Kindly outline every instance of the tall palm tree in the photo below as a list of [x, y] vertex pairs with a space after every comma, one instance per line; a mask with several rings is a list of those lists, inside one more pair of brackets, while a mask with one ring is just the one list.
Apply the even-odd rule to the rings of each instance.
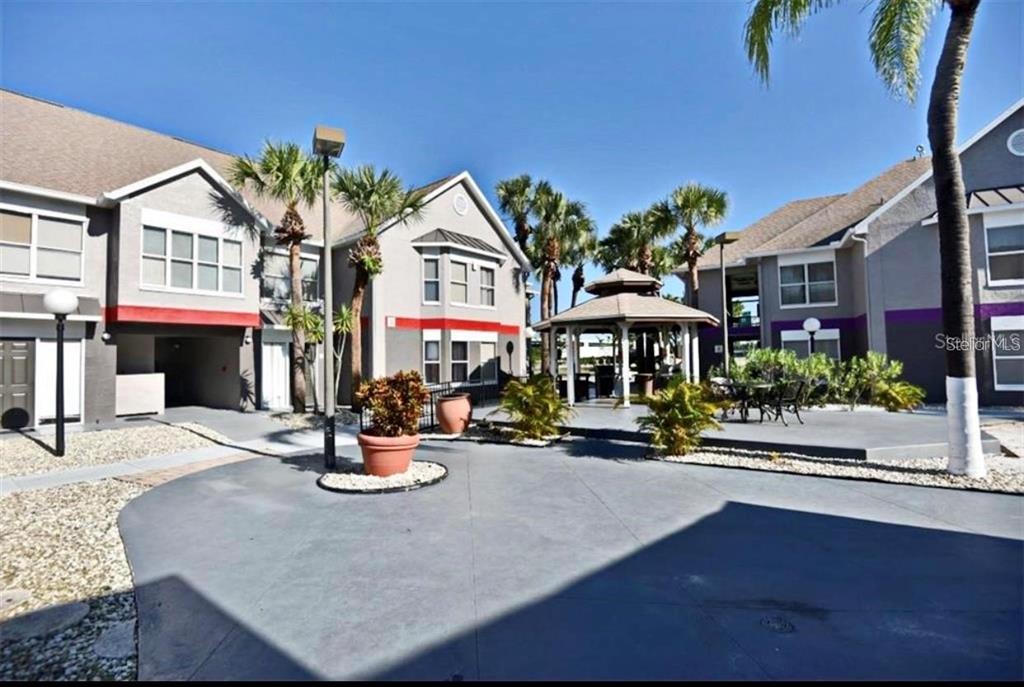
[[723, 191], [694, 182], [690, 182], [674, 190], [670, 195], [669, 202], [675, 222], [685, 230], [681, 241], [674, 246], [674, 251], [687, 266], [687, 297], [692, 307], [698, 307], [699, 297], [699, 284], [697, 262], [707, 248], [707, 241], [699, 230], [715, 226], [723, 220], [728, 210], [728, 195]]
[[624, 268], [659, 278], [666, 272], [664, 241], [672, 236], [675, 230], [675, 225], [668, 206], [665, 202], [659, 202], [642, 212], [629, 212], [610, 228], [608, 235], [600, 241], [597, 256], [598, 263], [607, 271]]
[[422, 215], [424, 192], [405, 188], [399, 177], [386, 168], [378, 173], [372, 165], [363, 165], [357, 168], [336, 170], [332, 177], [331, 190], [348, 209], [359, 217], [364, 228], [363, 233], [349, 252], [348, 263], [356, 270], [350, 303], [351, 317], [350, 347], [352, 394], [351, 402], [354, 408], [357, 404], [355, 396], [363, 375], [362, 362], [361, 313], [366, 290], [371, 282], [383, 269], [383, 260], [378, 235], [383, 224], [389, 220], [405, 223]]
[[[303, 309], [301, 257], [301, 243], [309, 237], [299, 210], [301, 206], [311, 207], [319, 195], [322, 183], [323, 167], [320, 159], [306, 154], [297, 144], [266, 141], [258, 158], [244, 156], [233, 159], [228, 175], [232, 184], [241, 189], [248, 187], [259, 197], [284, 203], [285, 212], [274, 232], [277, 243], [288, 247], [291, 290], [290, 305], [296, 312]], [[306, 374], [305, 333], [302, 327], [292, 327], [292, 412], [303, 413], [306, 407]]]
[[526, 254], [529, 244], [529, 237], [531, 229], [529, 222], [534, 202], [534, 187], [531, 177], [526, 174], [500, 181], [496, 184], [496, 193], [501, 211], [512, 223], [514, 227], [515, 239], [521, 250]]
[[573, 267], [571, 278], [572, 288], [570, 308], [576, 306], [579, 292], [583, 289], [585, 282], [584, 268], [586, 264], [594, 260], [597, 252], [598, 242], [596, 234], [596, 223], [584, 211], [577, 219], [576, 236], [563, 257], [565, 263]]
[[[950, 8], [950, 17], [930, 93], [927, 121], [938, 219], [941, 295], [944, 335], [949, 341], [967, 342], [974, 334], [972, 279], [965, 189], [956, 143], [957, 117], [963, 71], [980, 0], [877, 0], [869, 35], [869, 46], [875, 69], [891, 93], [913, 102], [920, 82], [920, 55], [932, 16], [945, 4]], [[945, 346], [948, 431], [950, 447], [948, 471], [981, 478], [987, 473], [981, 446], [974, 350], [971, 346]], [[745, 27], [746, 54], [765, 83], [769, 74], [769, 56], [773, 33], [777, 28], [795, 34], [810, 14], [833, 3], [822, 0], [755, 0]]]

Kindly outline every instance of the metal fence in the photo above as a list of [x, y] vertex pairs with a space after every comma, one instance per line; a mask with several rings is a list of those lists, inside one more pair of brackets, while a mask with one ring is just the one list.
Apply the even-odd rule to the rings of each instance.
[[[419, 423], [419, 430], [431, 429], [438, 424], [435, 413], [436, 409], [436, 403], [439, 397], [452, 394], [465, 393], [469, 394], [474, 408], [495, 403], [499, 400], [505, 385], [511, 377], [503, 375], [498, 382], [482, 384], [464, 384], [448, 382], [426, 385], [430, 395], [429, 401], [422, 407]], [[360, 430], [363, 431], [372, 425], [372, 414], [365, 406], [360, 412]]]

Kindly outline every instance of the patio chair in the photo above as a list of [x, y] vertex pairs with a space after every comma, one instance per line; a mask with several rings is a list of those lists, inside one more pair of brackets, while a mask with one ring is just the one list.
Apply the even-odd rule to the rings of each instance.
[[788, 380], [779, 383], [776, 389], [775, 400], [773, 411], [775, 415], [775, 419], [783, 422], [784, 426], [788, 426], [784, 414], [785, 411], [793, 413], [801, 424], [805, 424], [800, 415], [802, 393], [806, 383], [804, 380]]

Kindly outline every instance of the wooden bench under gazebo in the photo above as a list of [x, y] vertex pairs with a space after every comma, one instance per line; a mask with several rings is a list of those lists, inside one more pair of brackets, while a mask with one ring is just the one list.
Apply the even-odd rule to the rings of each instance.
[[567, 384], [567, 397], [569, 405], [576, 405], [575, 381], [579, 366], [577, 355], [580, 334], [612, 332], [618, 343], [619, 353], [617, 380], [623, 406], [630, 406], [630, 334], [657, 337], [666, 342], [670, 331], [678, 326], [681, 334], [677, 341], [676, 359], [682, 361], [682, 374], [689, 381], [699, 381], [699, 360], [697, 328], [700, 324], [718, 326], [719, 320], [710, 314], [663, 297], [659, 293], [662, 283], [656, 278], [626, 269], [618, 269], [586, 285], [585, 290], [596, 297], [533, 325], [534, 331], [549, 332], [549, 373], [557, 378], [557, 343], [559, 334], [566, 334]]

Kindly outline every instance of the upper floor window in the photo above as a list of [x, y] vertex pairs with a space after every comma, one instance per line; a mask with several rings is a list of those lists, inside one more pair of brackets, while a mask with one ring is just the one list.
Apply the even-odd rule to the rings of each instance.
[[452, 260], [450, 264], [450, 291], [452, 303], [459, 304], [467, 304], [469, 288], [468, 279], [468, 263]]
[[423, 263], [423, 301], [426, 303], [440, 303], [440, 262], [438, 258], [424, 258]]
[[1015, 285], [1024, 284], [1024, 220], [1021, 213], [1013, 212], [985, 217], [988, 276], [988, 285]]
[[835, 305], [837, 301], [835, 269], [835, 263], [831, 259], [827, 261], [783, 265], [779, 265], [780, 301], [782, 307], [794, 307], [812, 305]]
[[495, 272], [494, 268], [480, 267], [481, 283], [481, 304], [485, 306], [495, 306]]
[[[263, 264], [261, 286], [261, 297], [269, 299], [283, 301], [289, 301], [291, 297], [291, 282], [290, 259], [288, 255], [277, 253], [265, 253], [263, 257]], [[303, 299], [308, 302], [317, 301], [319, 297], [318, 280], [318, 260], [310, 257], [300, 257]]]
[[81, 281], [83, 272], [83, 243], [84, 221], [25, 211], [21, 212], [4, 209], [0, 213], [0, 275], [18, 278], [55, 280], [76, 282]]
[[183, 290], [242, 294], [242, 246], [240, 241], [151, 226], [143, 226], [142, 246], [141, 281], [142, 286]]

